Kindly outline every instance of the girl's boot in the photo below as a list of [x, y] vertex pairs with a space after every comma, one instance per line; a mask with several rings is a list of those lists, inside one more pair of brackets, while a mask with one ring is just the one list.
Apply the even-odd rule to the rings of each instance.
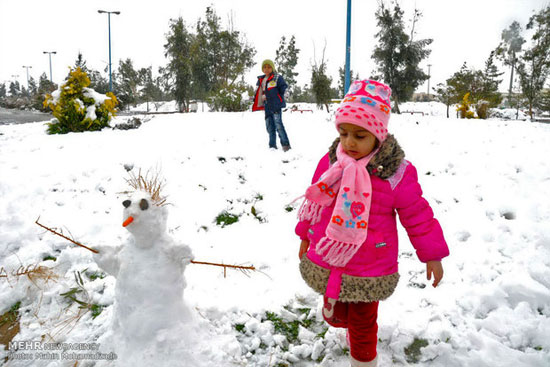
[[363, 362], [356, 360], [351, 356], [350, 355], [351, 363], [351, 367], [377, 367], [377, 356], [372, 360], [367, 362]]

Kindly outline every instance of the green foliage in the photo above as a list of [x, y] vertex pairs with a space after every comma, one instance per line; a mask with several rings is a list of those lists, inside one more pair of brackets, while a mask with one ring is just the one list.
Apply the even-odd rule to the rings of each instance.
[[78, 308], [83, 310], [86, 312], [90, 311], [93, 319], [100, 315], [105, 306], [97, 304], [91, 303], [91, 298], [86, 290], [84, 286], [84, 281], [79, 270], [74, 272], [75, 279], [77, 286], [69, 289], [69, 291], [59, 294], [69, 303], [69, 307], [70, 306], [75, 303], [79, 305]]
[[432, 43], [432, 39], [413, 40], [415, 24], [422, 15], [416, 8], [413, 15], [411, 37], [406, 33], [403, 18], [404, 12], [396, 1], [393, 5], [393, 10], [387, 7], [384, 2], [380, 2], [376, 14], [376, 18], [379, 31], [376, 35], [378, 41], [372, 56], [376, 63], [382, 80], [391, 87], [395, 110], [399, 113], [399, 102], [409, 100], [419, 85], [429, 77], [419, 67], [420, 62], [429, 56], [431, 51], [426, 48]]
[[283, 76], [289, 87], [289, 91], [294, 91], [294, 87], [296, 86], [296, 78], [298, 75], [298, 73], [294, 71], [296, 67], [298, 60], [298, 56], [300, 49], [296, 48], [296, 42], [295, 37], [293, 34], [287, 44], [285, 36], [282, 36], [279, 44], [279, 48], [276, 50], [276, 54], [275, 63], [277, 67], [277, 72]]
[[86, 73], [85, 73], [78, 68], [71, 71], [68, 78], [64, 84], [54, 93], [47, 95], [43, 105], [51, 109], [55, 118], [54, 122], [48, 123], [48, 134], [63, 134], [71, 132], [96, 131], [109, 126], [109, 121], [115, 114], [115, 108], [118, 102], [113, 93], [107, 93], [106, 98], [103, 102], [97, 101], [94, 98], [95, 92], [87, 87], [90, 85], [90, 81]]
[[190, 99], [209, 100], [215, 110], [230, 111], [241, 111], [248, 108], [247, 98], [243, 98], [243, 93], [248, 92], [248, 88], [243, 81], [244, 74], [253, 66], [254, 62], [255, 49], [247, 43], [241, 33], [231, 27], [223, 29], [220, 19], [216, 14], [213, 8], [207, 7], [204, 19], [198, 19], [196, 26], [196, 33], [191, 32], [184, 23], [181, 17], [171, 21], [170, 30], [166, 38], [165, 55], [169, 59], [169, 63], [163, 71], [163, 76], [180, 106], [181, 111], [187, 110]]
[[274, 326], [274, 331], [285, 336], [289, 343], [295, 343], [298, 341], [299, 327], [303, 322], [296, 320], [288, 322], [284, 321], [281, 317], [276, 314], [272, 312], [266, 311], [264, 320], [268, 320], [272, 322]]
[[43, 261], [49, 261], [47, 260], [56, 261], [57, 259], [57, 258], [51, 255], [47, 255], [49, 256], [45, 256], [43, 259]]
[[13, 304], [7, 312], [0, 316], [0, 326], [4, 325], [5, 324], [10, 324], [14, 322], [18, 319], [19, 315], [19, 309], [21, 305], [21, 301], [17, 301], [14, 305]]
[[318, 107], [325, 106], [328, 113], [329, 111], [328, 103], [329, 105], [332, 95], [331, 90], [332, 78], [327, 75], [327, 65], [324, 56], [326, 45], [322, 55], [321, 59], [319, 63], [315, 60], [314, 65], [312, 65], [311, 85], [311, 89]]
[[236, 112], [248, 110], [250, 103], [248, 97], [252, 92], [251, 87], [246, 85], [243, 81], [235, 84], [224, 87], [214, 92], [209, 99], [209, 106], [215, 111], [219, 111]]
[[530, 18], [526, 28], [533, 32], [531, 40], [531, 47], [526, 50], [522, 57], [518, 62], [517, 70], [519, 75], [521, 88], [528, 105], [531, 118], [533, 117], [533, 109], [537, 104], [542, 90], [550, 74], [550, 4], [538, 13], [535, 14]]
[[521, 35], [522, 29], [521, 25], [517, 21], [513, 21], [508, 29], [503, 30], [501, 36], [501, 42], [495, 50], [496, 57], [503, 61], [504, 65], [510, 66], [510, 77], [508, 99], [508, 103], [512, 108], [512, 95], [514, 79], [514, 72], [517, 62], [519, 54], [525, 41]]
[[409, 346], [404, 349], [404, 354], [405, 352], [407, 362], [411, 363], [415, 363], [419, 362], [419, 359], [421, 355], [421, 348], [425, 347], [429, 345], [428, 341], [424, 339], [420, 339], [415, 337], [413, 341]]
[[127, 106], [128, 110], [130, 106], [137, 103], [139, 95], [138, 89], [140, 85], [140, 78], [138, 72], [134, 68], [132, 60], [128, 58], [125, 60], [120, 60], [118, 69], [117, 86], [116, 90], [117, 92], [119, 103], [120, 103], [119, 108], [123, 109]]
[[243, 324], [235, 324], [234, 326], [237, 331], [241, 333], [244, 333], [245, 331], [245, 325]]
[[230, 213], [225, 210], [224, 210], [216, 217], [215, 222], [219, 227], [221, 225], [222, 228], [235, 223], [239, 221], [239, 215], [234, 214]]

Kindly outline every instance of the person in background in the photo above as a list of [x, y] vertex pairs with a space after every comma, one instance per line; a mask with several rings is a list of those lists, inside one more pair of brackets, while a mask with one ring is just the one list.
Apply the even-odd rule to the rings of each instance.
[[282, 119], [282, 108], [286, 107], [285, 94], [288, 86], [283, 77], [276, 73], [274, 64], [271, 60], [267, 59], [262, 62], [261, 68], [264, 74], [258, 77], [257, 88], [252, 109], [254, 111], [264, 110], [265, 114], [266, 128], [269, 135], [269, 147], [273, 149], [277, 149], [276, 134], [278, 134], [283, 151], [288, 151], [291, 147]]
[[399, 280], [398, 265], [398, 235], [396, 223], [396, 213], [405, 229], [420, 261], [426, 264], [427, 279], [434, 278], [433, 286], [437, 287], [443, 276], [442, 259], [450, 254], [441, 227], [428, 203], [423, 197], [416, 170], [412, 163], [404, 159], [404, 153], [397, 141], [388, 131], [391, 88], [372, 79], [353, 83], [335, 115], [335, 125], [339, 135], [317, 167], [312, 182], [305, 194], [305, 200], [299, 212], [299, 222], [295, 230], [301, 241], [299, 253], [301, 276], [311, 288], [324, 296], [323, 315], [328, 324], [335, 327], [347, 328], [351, 367], [377, 367], [377, 318], [379, 301], [386, 299], [393, 293]]

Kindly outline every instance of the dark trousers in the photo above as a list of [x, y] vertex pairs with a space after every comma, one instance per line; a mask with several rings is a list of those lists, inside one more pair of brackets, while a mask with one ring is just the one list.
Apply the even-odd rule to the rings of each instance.
[[333, 311], [328, 319], [323, 311], [326, 322], [335, 327], [347, 328], [349, 337], [350, 349], [351, 356], [358, 361], [365, 362], [371, 361], [376, 357], [377, 337], [378, 326], [377, 321], [378, 301], [369, 303], [365, 302], [351, 303], [337, 301], [334, 306], [327, 303], [327, 298], [324, 297], [325, 308]]
[[278, 133], [281, 145], [289, 147], [290, 145], [289, 140], [282, 121], [282, 112], [269, 114], [265, 118], [266, 124], [266, 128], [269, 135], [269, 147], [277, 149], [276, 138], [276, 134]]

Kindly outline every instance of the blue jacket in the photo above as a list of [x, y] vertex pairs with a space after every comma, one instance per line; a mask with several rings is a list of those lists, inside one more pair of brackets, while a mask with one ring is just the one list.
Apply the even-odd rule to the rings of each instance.
[[267, 81], [265, 95], [266, 93], [266, 100], [264, 105], [261, 99], [261, 88], [265, 75], [258, 76], [257, 87], [252, 110], [253, 111], [265, 110], [266, 116], [275, 113], [280, 113], [282, 108], [286, 107], [286, 103], [284, 99], [284, 94], [288, 86], [286, 82], [282, 76], [273, 72], [268, 78]]

